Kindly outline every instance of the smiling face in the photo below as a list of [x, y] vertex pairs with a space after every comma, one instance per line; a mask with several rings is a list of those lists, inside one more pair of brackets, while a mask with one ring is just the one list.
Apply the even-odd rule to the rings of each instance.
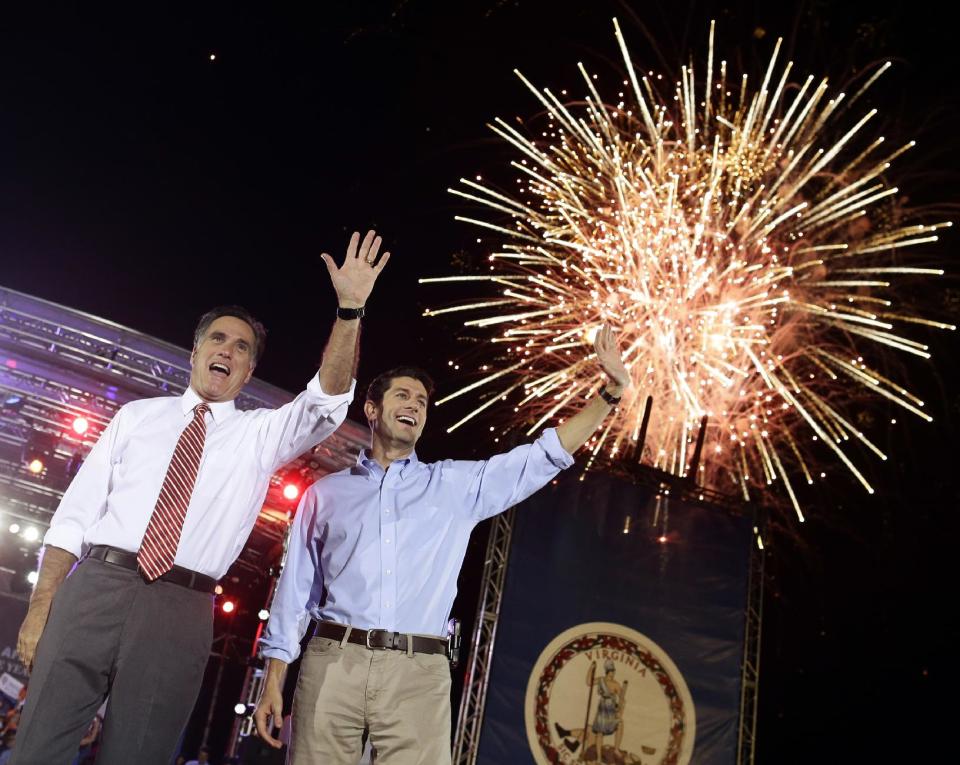
[[191, 355], [191, 387], [206, 402], [222, 402], [234, 399], [251, 377], [255, 365], [254, 354], [255, 337], [253, 328], [243, 320], [232, 316], [222, 316], [212, 322], [203, 336], [195, 346]]
[[413, 377], [400, 376], [392, 379], [379, 405], [369, 400], [365, 402], [364, 411], [371, 428], [374, 440], [378, 441], [385, 447], [396, 450], [413, 450], [423, 430], [427, 416], [428, 394], [423, 383]]

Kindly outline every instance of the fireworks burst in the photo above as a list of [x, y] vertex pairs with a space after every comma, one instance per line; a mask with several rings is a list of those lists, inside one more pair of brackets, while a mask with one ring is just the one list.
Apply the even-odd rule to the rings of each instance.
[[634, 383], [617, 414], [591, 444], [593, 454], [621, 455], [637, 440], [645, 397], [655, 401], [641, 459], [676, 475], [687, 472], [700, 419], [707, 416], [706, 444], [698, 482], [723, 492], [780, 486], [803, 520], [793, 481], [813, 482], [825, 453], [840, 461], [872, 493], [870, 485], [849, 454], [851, 440], [886, 458], [852, 420], [850, 402], [878, 395], [929, 421], [921, 400], [865, 362], [863, 354], [880, 346], [929, 359], [928, 348], [903, 331], [912, 324], [955, 329], [897, 309], [894, 286], [905, 275], [940, 275], [940, 270], [901, 265], [899, 250], [935, 243], [937, 230], [951, 224], [907, 224], [883, 214], [898, 191], [883, 179], [891, 162], [914, 143], [887, 151], [882, 137], [866, 143], [861, 136], [876, 110], [850, 120], [850, 107], [890, 64], [880, 67], [852, 97], [829, 94], [826, 80], [790, 83], [791, 63], [778, 68], [778, 41], [759, 90], [750, 90], [746, 74], [733, 80], [724, 61], [715, 67], [712, 25], [704, 86], [686, 66], [673, 92], [663, 98], [656, 75], [638, 76], [617, 22], [613, 23], [628, 75], [616, 106], [602, 102], [594, 80], [580, 64], [587, 94], [583, 103], [570, 104], [520, 78], [546, 109], [546, 130], [529, 138], [499, 118], [491, 128], [523, 155], [511, 164], [521, 175], [518, 195], [466, 178], [453, 193], [494, 211], [495, 220], [458, 218], [491, 231], [501, 239], [487, 274], [424, 279], [420, 282], [474, 281], [488, 289], [482, 297], [425, 313], [434, 316], [460, 311], [473, 312], [465, 327], [493, 330], [486, 374], [437, 403], [475, 391], [488, 394], [452, 430], [501, 402], [514, 399], [514, 410], [533, 418], [529, 433], [570, 411], [601, 387], [590, 343], [603, 321], [617, 326]]

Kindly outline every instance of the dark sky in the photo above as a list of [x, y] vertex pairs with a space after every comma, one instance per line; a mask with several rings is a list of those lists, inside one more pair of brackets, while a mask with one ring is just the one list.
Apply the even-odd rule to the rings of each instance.
[[[900, 164], [896, 178], [915, 204], [955, 211], [958, 170], [956, 45], [952, 27], [912, 2], [673, 3], [662, 0], [639, 2], [432, 2], [428, 1], [286, 4], [207, 2], [117, 5], [9, 3], [0, 11], [0, 284], [99, 315], [184, 346], [200, 313], [214, 303], [242, 302], [270, 328], [270, 342], [257, 376], [294, 391], [304, 383], [319, 358], [335, 303], [319, 252], [341, 256], [350, 231], [376, 225], [395, 256], [370, 301], [360, 378], [408, 360], [437, 371], [441, 389], [452, 384], [445, 363], [456, 352], [454, 323], [420, 319], [422, 308], [450, 297], [415, 280], [478, 260], [474, 231], [452, 221], [464, 208], [444, 191], [462, 176], [501, 171], [511, 156], [483, 125], [495, 116], [531, 115], [537, 107], [510, 70], [517, 66], [537, 84], [576, 88], [578, 59], [609, 73], [618, 56], [610, 19], [619, 16], [638, 63], [665, 72], [693, 45], [700, 52], [712, 17], [727, 57], [757, 75], [780, 34], [800, 73], [829, 74], [838, 85], [860, 68], [892, 57], [897, 66], [877, 87], [883, 129], [893, 139], [919, 138], [918, 149]], [[958, 639], [952, 559], [958, 503], [956, 468], [957, 338], [930, 335], [937, 370], [914, 364], [908, 376], [937, 418], [933, 426], [910, 423], [888, 433], [891, 464], [872, 468], [880, 496], [870, 499], [843, 486], [821, 498], [798, 536], [774, 542], [765, 632], [760, 737], [762, 762], [834, 762], [851, 752], [910, 763], [935, 745], [924, 738], [949, 718], [936, 700], [959, 680], [951, 653]], [[475, 455], [477, 430], [454, 439], [441, 435], [456, 413], [438, 411], [421, 450], [427, 457]], [[954, 279], [909, 294], [941, 318], [959, 320], [960, 291]], [[956, 236], [946, 235], [939, 252], [955, 274]]]

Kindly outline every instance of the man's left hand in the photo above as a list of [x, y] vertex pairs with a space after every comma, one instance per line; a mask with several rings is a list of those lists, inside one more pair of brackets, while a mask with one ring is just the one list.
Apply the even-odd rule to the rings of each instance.
[[604, 324], [598, 332], [595, 339], [594, 346], [598, 361], [610, 379], [613, 386], [618, 386], [621, 392], [630, 386], [631, 382], [630, 374], [623, 362], [617, 339], [612, 328], [609, 324]]
[[351, 238], [343, 265], [339, 269], [330, 254], [324, 253], [320, 256], [326, 265], [338, 297], [339, 306], [345, 308], [359, 308], [364, 306], [372, 290], [374, 283], [390, 258], [390, 252], [384, 252], [378, 261], [377, 257], [382, 239], [371, 229], [360, 243], [360, 232], [354, 232]]

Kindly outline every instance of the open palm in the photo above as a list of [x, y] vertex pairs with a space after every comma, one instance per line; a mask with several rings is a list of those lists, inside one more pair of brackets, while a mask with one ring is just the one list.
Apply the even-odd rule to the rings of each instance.
[[385, 252], [377, 259], [382, 240], [375, 231], [369, 230], [361, 243], [359, 232], [354, 232], [351, 238], [343, 265], [338, 268], [333, 258], [327, 252], [321, 255], [329, 273], [338, 297], [339, 305], [345, 308], [358, 308], [364, 306], [379, 275], [390, 258], [390, 252]]
[[625, 389], [631, 384], [630, 374], [623, 362], [618, 342], [612, 327], [608, 324], [604, 324], [598, 332], [595, 339], [594, 347], [598, 360], [604, 371], [614, 383]]

